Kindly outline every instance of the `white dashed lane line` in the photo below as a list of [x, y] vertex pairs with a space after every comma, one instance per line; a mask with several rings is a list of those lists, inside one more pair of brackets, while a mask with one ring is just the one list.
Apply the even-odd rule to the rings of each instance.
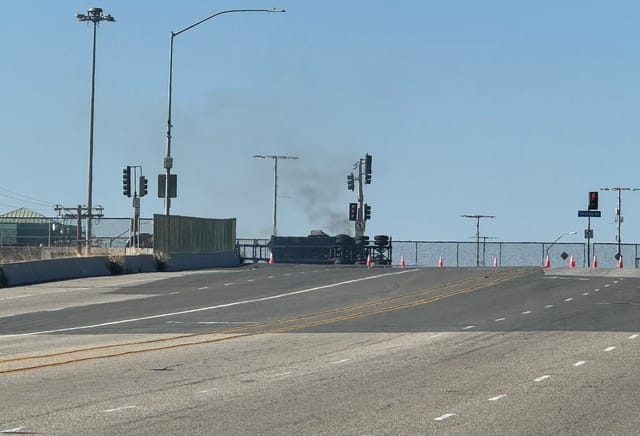
[[345, 359], [343, 359], [336, 361], [331, 362], [331, 364], [339, 364], [347, 362], [351, 360], [352, 359], [347, 358]]
[[225, 283], [224, 286], [230, 286], [234, 284], [235, 283], [231, 282], [229, 283]]
[[454, 413], [447, 413], [438, 417], [434, 418], [434, 421], [442, 421], [457, 415]]
[[488, 401], [497, 401], [501, 399], [506, 397], [506, 394], [501, 394], [488, 399]]
[[129, 409], [134, 409], [138, 407], [136, 406], [124, 406], [115, 408], [109, 409], [102, 410], [104, 411], [102, 412], [109, 413], [116, 412]]
[[614, 350], [615, 349], [617, 348], [615, 346], [611, 346], [606, 348], [602, 351], [609, 352], [610, 352]]
[[550, 305], [547, 305], [546, 304], [545, 309], [553, 308], [555, 306], [552, 304], [548, 304]]
[[468, 330], [472, 329], [476, 327], [475, 325], [469, 325], [465, 327], [464, 326], [463, 330]]
[[528, 310], [523, 312], [522, 311], [522, 315], [527, 315], [532, 313], [532, 311]]
[[208, 286], [204, 286], [202, 287], [196, 289], [198, 290], [204, 290], [208, 289]]
[[563, 300], [566, 302], [574, 301], [573, 300], [573, 298], [567, 298]]
[[583, 365], [587, 362], [583, 361], [579, 361], [573, 364], [574, 367], [578, 367]]
[[630, 336], [627, 338], [632, 340], [635, 339], [639, 336], [638, 334], [634, 334]]
[[590, 295], [590, 293], [589, 292], [585, 292], [581, 295], [586, 296]]
[[533, 380], [536, 382], [540, 382], [548, 379], [552, 376], [548, 375], [544, 375], [539, 377]]
[[606, 288], [610, 286], [609, 284], [606, 284], [602, 287]]
[[503, 317], [501, 318], [499, 318], [495, 319], [495, 322], [501, 322], [507, 319]]

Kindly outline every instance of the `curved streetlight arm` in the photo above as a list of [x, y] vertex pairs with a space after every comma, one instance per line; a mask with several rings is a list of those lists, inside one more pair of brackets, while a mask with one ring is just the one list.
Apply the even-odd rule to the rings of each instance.
[[278, 12], [276, 13], [287, 12], [283, 9], [279, 9], [274, 8], [270, 9], [234, 9], [221, 11], [207, 17], [177, 32], [171, 32], [172, 38], [197, 26], [215, 17], [223, 14], [241, 12]]
[[577, 232], [576, 231], [572, 231], [570, 232], [569, 232], [562, 234], [553, 241], [549, 247], [547, 247], [546, 252], [547, 257], [551, 247], [556, 244], [559, 240], [565, 236], [577, 234]]

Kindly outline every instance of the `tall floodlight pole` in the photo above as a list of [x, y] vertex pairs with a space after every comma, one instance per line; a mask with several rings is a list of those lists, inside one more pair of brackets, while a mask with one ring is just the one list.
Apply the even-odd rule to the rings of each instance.
[[169, 190], [171, 170], [173, 166], [173, 159], [171, 154], [172, 124], [172, 88], [173, 66], [173, 58], [174, 38], [183, 33], [203, 23], [220, 15], [231, 13], [248, 12], [285, 12], [285, 10], [272, 8], [274, 9], [234, 9], [221, 11], [213, 14], [177, 32], [170, 32], [170, 39], [169, 73], [168, 94], [168, 107], [167, 130], [167, 137], [166, 156], [164, 160], [164, 167], [166, 170], [165, 187], [164, 191], [165, 195], [165, 213], [167, 217], [170, 215], [170, 205], [171, 201], [169, 195]]
[[619, 261], [619, 256], [622, 256], [621, 249], [621, 224], [623, 221], [623, 217], [621, 214], [621, 195], [622, 191], [636, 191], [640, 190], [640, 188], [622, 187], [608, 187], [604, 188], [600, 188], [600, 190], [605, 191], [617, 191], [618, 201], [616, 212], [616, 217], [615, 219], [617, 227], [617, 257]]
[[94, 108], [95, 86], [96, 45], [97, 26], [99, 22], [104, 21], [114, 22], [115, 18], [109, 14], [104, 14], [102, 9], [97, 7], [88, 9], [87, 14], [77, 14], [76, 17], [79, 21], [89, 21], [93, 23], [92, 54], [91, 89], [90, 106], [90, 120], [89, 143], [88, 166], [88, 188], [87, 211], [86, 240], [86, 253], [89, 254], [90, 250], [90, 244], [92, 229], [92, 214], [93, 210], [92, 197], [93, 175], [93, 154], [94, 132]]
[[283, 159], [296, 160], [300, 158], [295, 156], [273, 155], [253, 155], [254, 158], [268, 159], [272, 159], [274, 162], [274, 176], [273, 199], [273, 236], [277, 236], [277, 208], [278, 172], [278, 160]]
[[495, 218], [495, 216], [489, 215], [469, 215], [465, 214], [460, 217], [476, 219], [476, 243], [477, 247], [476, 252], [476, 266], [479, 267], [480, 265], [480, 219], [485, 218]]

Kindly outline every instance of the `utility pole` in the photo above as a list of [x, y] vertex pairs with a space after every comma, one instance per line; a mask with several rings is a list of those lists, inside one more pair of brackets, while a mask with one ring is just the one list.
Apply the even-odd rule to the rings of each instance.
[[[103, 217], [103, 212], [104, 208], [100, 206], [93, 207], [91, 212], [88, 207], [79, 204], [75, 207], [64, 207], [60, 205], [56, 205], [54, 209], [58, 214], [58, 218], [69, 219], [77, 219], [77, 229], [76, 236], [78, 253], [81, 253], [82, 249], [82, 220], [91, 216], [99, 219]], [[89, 226], [87, 226], [87, 231], [89, 230]], [[86, 240], [89, 240], [88, 235]]]
[[485, 218], [496, 218], [492, 215], [469, 215], [465, 214], [460, 217], [476, 219], [476, 266], [479, 267], [480, 265], [480, 219]]
[[640, 190], [640, 188], [622, 187], [608, 187], [604, 188], [600, 188], [600, 190], [605, 191], [617, 191], [618, 201], [616, 211], [616, 215], [615, 219], [617, 228], [617, 234], [616, 238], [617, 242], [617, 249], [616, 260], [620, 261], [622, 256], [621, 249], [621, 225], [623, 221], [623, 217], [621, 213], [621, 195], [622, 191], [636, 191]]

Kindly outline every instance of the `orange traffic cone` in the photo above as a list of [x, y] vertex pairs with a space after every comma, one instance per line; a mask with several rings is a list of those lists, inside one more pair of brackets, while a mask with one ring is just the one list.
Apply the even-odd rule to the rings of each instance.
[[372, 264], [371, 261], [371, 257], [372, 256], [368, 255], [366, 261], [366, 267], [369, 268], [370, 268]]
[[405, 261], [403, 256], [401, 256], [400, 262], [400, 266], [401, 268], [405, 268]]
[[494, 257], [493, 266], [493, 267], [497, 267], [498, 265], [497, 257]]
[[623, 267], [622, 255], [621, 254], [618, 260], [617, 267], [617, 268], [622, 269]]
[[597, 268], [598, 266], [597, 260], [596, 256], [593, 257], [592, 268]]
[[440, 256], [438, 262], [438, 267], [441, 268], [443, 267], [443, 263], [442, 256]]
[[575, 268], [576, 265], [575, 260], [573, 255], [571, 255], [569, 263], [569, 267], [571, 268]]
[[546, 259], [544, 265], [545, 268], [550, 268], [551, 264], [550, 263], [550, 259], [548, 254], [547, 253]]
[[268, 261], [268, 264], [274, 264], [274, 260], [273, 253], [271, 253]]

